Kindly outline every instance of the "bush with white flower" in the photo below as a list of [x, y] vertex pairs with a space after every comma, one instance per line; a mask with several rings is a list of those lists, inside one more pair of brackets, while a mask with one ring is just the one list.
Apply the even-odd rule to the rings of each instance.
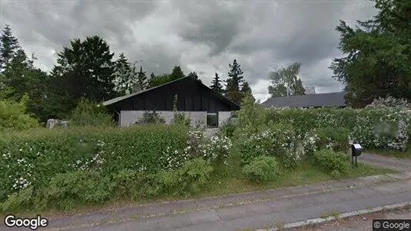
[[228, 164], [227, 159], [229, 158], [232, 145], [231, 139], [226, 136], [222, 135], [214, 135], [202, 145], [201, 144], [200, 148], [203, 154], [203, 158], [208, 161], [211, 162], [222, 162], [226, 165]]
[[189, 156], [187, 151], [192, 147], [188, 146], [187, 147], [184, 151], [178, 150], [170, 146], [168, 146], [161, 157], [160, 156], [160, 161], [162, 165], [163, 169], [177, 169], [183, 166], [184, 163], [190, 159], [190, 156]]
[[[365, 147], [370, 148], [383, 148], [401, 150], [405, 149], [411, 134], [411, 115], [410, 111], [404, 110], [381, 108], [370, 107], [365, 109], [353, 109], [349, 108], [341, 109], [326, 108], [304, 109], [291, 108], [285, 109], [268, 109], [267, 122], [284, 123], [290, 124], [294, 127], [297, 134], [301, 134], [322, 128], [344, 128], [349, 130], [350, 137], [360, 143]], [[330, 142], [327, 147], [332, 148], [334, 143]]]

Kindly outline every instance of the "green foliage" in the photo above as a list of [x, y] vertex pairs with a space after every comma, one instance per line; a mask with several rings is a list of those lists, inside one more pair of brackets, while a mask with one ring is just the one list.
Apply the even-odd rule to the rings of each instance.
[[113, 73], [115, 77], [114, 79], [115, 85], [115, 89], [118, 93], [122, 95], [131, 94], [133, 90], [133, 88], [136, 84], [138, 81], [137, 74], [134, 66], [131, 65], [123, 53], [119, 54], [119, 59], [115, 61], [114, 67], [114, 71]]
[[49, 184], [48, 180], [61, 173], [68, 173], [78, 171], [97, 171], [104, 176], [108, 176], [126, 169], [136, 170], [148, 173], [154, 173], [163, 168], [160, 159], [167, 147], [183, 151], [187, 140], [187, 129], [179, 126], [152, 125], [154, 126], [142, 126], [126, 128], [106, 128], [76, 127], [65, 129], [42, 129], [29, 132], [1, 134], [0, 139], [0, 150], [2, 150], [0, 160], [0, 170], [5, 177], [0, 178], [0, 201], [4, 201], [8, 195], [26, 188], [32, 186], [36, 189], [45, 187]]
[[96, 103], [84, 98], [82, 98], [75, 109], [73, 111], [70, 120], [71, 124], [75, 126], [113, 126], [114, 122], [112, 116], [108, 113], [104, 107], [100, 106]]
[[305, 95], [305, 90], [302, 84], [302, 80], [297, 77], [300, 71], [301, 63], [294, 63], [286, 67], [279, 68], [270, 73], [270, 78], [272, 82], [272, 85], [268, 87], [269, 92], [271, 95], [271, 97], [282, 97], [292, 95]]
[[97, 204], [108, 200], [113, 192], [113, 185], [111, 185], [109, 179], [101, 176], [98, 172], [90, 171], [92, 172], [84, 171], [75, 171], [77, 172], [64, 173], [58, 174], [51, 179], [47, 187], [47, 192], [44, 192], [44, 196], [49, 204], [49, 207], [54, 206], [58, 209], [69, 210], [74, 208], [74, 206], [81, 204]]
[[250, 164], [245, 165], [242, 169], [243, 172], [247, 177], [248, 178], [253, 181], [260, 182], [273, 180], [276, 176], [280, 174], [280, 172], [276, 159], [273, 157], [264, 156], [260, 156], [255, 158], [250, 162]]
[[391, 96], [387, 96], [386, 98], [381, 98], [374, 99], [374, 101], [370, 104], [366, 106], [366, 108], [383, 109], [401, 111], [411, 111], [411, 102], [405, 99], [397, 99]]
[[213, 169], [208, 162], [201, 158], [197, 158], [187, 161], [180, 169], [174, 170], [163, 170], [159, 172], [156, 176], [153, 184], [149, 190], [149, 195], [156, 196], [161, 194], [170, 195], [186, 195], [192, 193], [197, 193], [202, 186], [207, 183], [208, 180]]
[[183, 72], [180, 67], [181, 66], [175, 66], [173, 69], [171, 74], [164, 74], [157, 76], [152, 75], [150, 80], [149, 82], [149, 86], [150, 88], [159, 86], [170, 82], [181, 78], [185, 77], [184, 73]]
[[199, 80], [199, 78], [196, 72], [194, 71], [195, 72], [191, 72], [186, 76], [188, 77], [195, 78], [193, 79]]
[[18, 192], [16, 192], [9, 196], [7, 200], [3, 203], [0, 204], [1, 211], [3, 212], [7, 212], [16, 211], [26, 208], [31, 208], [36, 206], [40, 206], [34, 204], [35, 198], [33, 187], [30, 187], [25, 189]]
[[27, 104], [28, 97], [26, 96], [19, 102], [15, 102], [3, 100], [0, 100], [0, 131], [5, 130], [24, 130], [36, 127], [38, 126], [38, 122], [33, 118], [27, 114], [26, 104]]
[[140, 120], [135, 123], [137, 124], [164, 124], [165, 122], [164, 118], [155, 111], [149, 112], [150, 111], [145, 111], [147, 112], [144, 112], [143, 116]]
[[215, 73], [215, 76], [212, 81], [212, 86], [211, 84], [210, 88], [217, 92], [221, 94], [224, 93], [223, 87], [221, 83], [221, 80], [217, 73]]
[[4, 30], [3, 28], [2, 34], [0, 38], [0, 45], [1, 43], [0, 50], [0, 70], [6, 69], [13, 58], [14, 58], [17, 51], [20, 47], [19, 42], [18, 44], [18, 39], [12, 34], [10, 26], [6, 24]]
[[242, 92], [243, 98], [242, 97], [243, 101], [245, 97], [250, 97], [254, 103], [255, 101], [255, 99], [252, 94], [252, 90], [249, 85], [248, 82], [244, 82], [244, 83], [241, 89], [241, 94]]
[[237, 125], [231, 120], [233, 119], [229, 119], [228, 121], [224, 123], [222, 127], [220, 129], [220, 133], [230, 138], [233, 138], [234, 136], [235, 131], [237, 127]]
[[150, 83], [149, 87], [151, 88], [159, 86], [167, 83], [171, 81], [172, 81], [170, 75], [168, 74], [162, 74], [164, 75], [153, 76], [155, 77], [150, 79]]
[[241, 93], [240, 89], [244, 81], [243, 78], [243, 71], [242, 71], [240, 66], [235, 59], [232, 64], [229, 64], [229, 69], [230, 69], [228, 73], [229, 78], [225, 81], [227, 81], [227, 85], [225, 90], [226, 96], [229, 99], [235, 103], [240, 104], [242, 100], [243, 96], [242, 91]]
[[170, 75], [170, 81], [176, 80], [182, 78], [186, 77], [185, 76], [185, 75], [182, 70], [180, 66], [174, 66], [174, 67]]
[[104, 39], [98, 36], [91, 36], [83, 40], [75, 39], [70, 42], [70, 46], [66, 47], [58, 54], [57, 65], [53, 68], [52, 73], [53, 78], [50, 86], [53, 90], [53, 97], [61, 106], [59, 114], [63, 115], [67, 115], [76, 107], [79, 100], [83, 97], [96, 102], [101, 102], [116, 97], [119, 93], [115, 91], [115, 78], [114, 71], [115, 67], [113, 59], [114, 53], [110, 53], [110, 47]]
[[146, 72], [143, 72], [142, 66], [141, 65], [139, 72], [137, 73], [138, 83], [142, 90], [146, 89], [147, 87], [147, 79]]
[[237, 114], [238, 122], [241, 126], [241, 129], [238, 129], [239, 133], [242, 133], [242, 130], [258, 131], [261, 128], [266, 126], [267, 111], [262, 105], [256, 104], [252, 96], [248, 94], [247, 94], [243, 100], [241, 109]]
[[347, 174], [350, 166], [349, 160], [349, 156], [346, 153], [342, 152], [335, 152], [332, 150], [327, 149], [323, 149], [323, 150], [318, 151], [314, 154], [315, 162], [318, 166], [329, 172], [331, 174], [335, 176], [339, 176], [342, 175]]
[[[213, 169], [208, 162], [201, 158], [197, 158], [186, 162], [183, 167], [180, 171], [180, 179], [183, 188], [183, 192], [189, 191], [190, 192], [198, 192], [198, 189], [202, 186], [207, 183], [207, 181], [210, 177], [210, 175], [213, 170]], [[189, 189], [187, 190], [184, 189]]]
[[[405, 148], [410, 134], [411, 120], [409, 112], [401, 111], [378, 109], [349, 109], [351, 108], [341, 109], [324, 108], [320, 109], [273, 109], [267, 110], [267, 120], [279, 123], [290, 123], [296, 130], [297, 134], [302, 135], [319, 128], [334, 127], [345, 128], [349, 130], [351, 139], [355, 140], [365, 147], [370, 148], [381, 148], [401, 150]], [[392, 128], [393, 132], [387, 134], [387, 128]]]
[[373, 19], [365, 21], [358, 21], [356, 27], [352, 28], [343, 21], [335, 28], [340, 34], [340, 43], [339, 47], [344, 56], [335, 58], [330, 68], [334, 71], [334, 78], [346, 84], [347, 98], [348, 102], [354, 107], [363, 107], [370, 103], [373, 99], [390, 95], [396, 98], [400, 98], [411, 99], [411, 71], [409, 67], [409, 61], [411, 57], [410, 41], [411, 31], [409, 25], [411, 18], [410, 12], [411, 6], [409, 0], [400, 0], [396, 1], [388, 0], [374, 0], [378, 13]]
[[292, 126], [287, 124], [270, 124], [270, 126], [264, 130], [255, 132], [253, 131], [244, 131], [243, 136], [238, 138], [242, 164], [247, 164], [251, 162], [255, 157], [262, 156], [277, 156], [281, 157], [287, 155], [289, 145], [293, 142], [292, 138], [294, 134]]
[[325, 127], [323, 128], [319, 128], [314, 131], [315, 134], [320, 138], [318, 144], [317, 142], [318, 148], [318, 149], [323, 148], [328, 148], [333, 150], [337, 152], [346, 152], [349, 148], [349, 130], [345, 128]]

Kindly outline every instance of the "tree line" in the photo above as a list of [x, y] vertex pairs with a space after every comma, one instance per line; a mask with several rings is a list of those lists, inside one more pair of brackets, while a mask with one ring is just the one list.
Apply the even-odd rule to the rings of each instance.
[[[335, 28], [340, 34], [339, 48], [342, 53], [342, 57], [338, 57], [333, 60], [329, 68], [333, 71], [333, 78], [343, 83], [347, 104], [355, 108], [361, 108], [371, 103], [374, 99], [390, 97], [411, 101], [411, 1], [407, 0], [373, 0], [377, 13], [373, 18], [363, 21], [358, 21], [354, 28], [349, 26], [344, 20]], [[287, 67], [279, 68], [270, 74], [271, 84], [268, 89], [272, 97], [276, 97], [292, 95], [303, 95], [304, 91], [301, 81], [297, 76], [300, 68], [300, 63], [294, 63]]]
[[[57, 62], [53, 67], [50, 72], [46, 72], [34, 66], [36, 58], [33, 54], [29, 57], [20, 45], [18, 40], [13, 34], [9, 25], [5, 25], [0, 38], [0, 100], [19, 101], [25, 98], [27, 103], [27, 110], [32, 116], [43, 122], [50, 118], [68, 118], [82, 98], [98, 103], [109, 99], [154, 87], [188, 76], [201, 81], [196, 72], [191, 72], [186, 76], [180, 66], [174, 66], [170, 74], [162, 74], [156, 75], [152, 73], [148, 76], [141, 65], [137, 67], [138, 62], [130, 62], [123, 53], [119, 54], [118, 60], [114, 60], [114, 53], [110, 51], [110, 47], [104, 39], [98, 36], [90, 36], [83, 39], [74, 39], [58, 53]], [[235, 59], [229, 66], [228, 79], [222, 80], [216, 72], [210, 88], [219, 93], [224, 95], [235, 103], [240, 104], [246, 92], [252, 94], [249, 85], [245, 80], [240, 66]]]

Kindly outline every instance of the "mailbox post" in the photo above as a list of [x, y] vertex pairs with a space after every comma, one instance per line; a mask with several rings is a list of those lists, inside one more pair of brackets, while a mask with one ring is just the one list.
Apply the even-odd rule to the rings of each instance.
[[358, 167], [358, 163], [357, 160], [358, 156], [360, 156], [362, 152], [362, 148], [360, 144], [356, 143], [353, 143], [351, 148], [352, 150], [352, 163], [354, 166], [354, 158], [355, 160], [355, 166]]

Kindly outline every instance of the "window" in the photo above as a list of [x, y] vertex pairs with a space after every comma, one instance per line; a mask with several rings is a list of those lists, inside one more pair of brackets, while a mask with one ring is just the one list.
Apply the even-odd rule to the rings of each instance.
[[218, 114], [216, 113], [211, 113], [207, 114], [207, 127], [212, 128], [217, 128], [218, 126]]

